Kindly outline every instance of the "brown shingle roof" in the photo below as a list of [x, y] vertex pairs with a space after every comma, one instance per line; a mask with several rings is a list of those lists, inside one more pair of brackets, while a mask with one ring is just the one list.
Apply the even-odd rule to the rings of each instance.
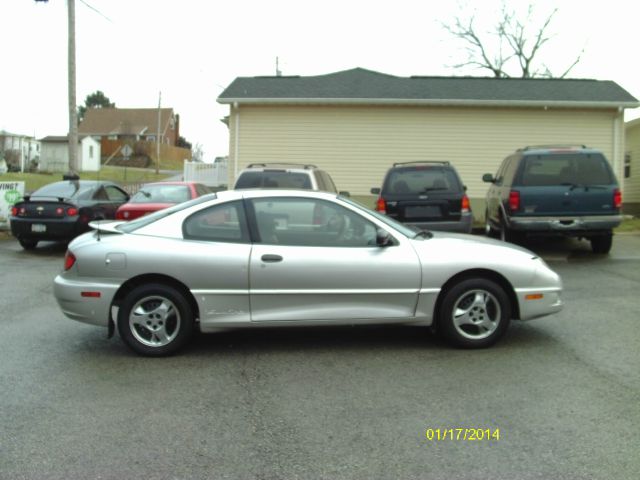
[[[143, 133], [152, 135], [157, 133], [158, 112], [157, 108], [128, 109], [124, 108], [91, 108], [86, 111], [83, 121], [79, 125], [78, 130], [80, 134], [101, 136], [121, 134], [139, 134]], [[170, 121], [173, 116], [173, 108], [161, 108], [161, 130], [162, 134], [166, 134], [170, 126]]]

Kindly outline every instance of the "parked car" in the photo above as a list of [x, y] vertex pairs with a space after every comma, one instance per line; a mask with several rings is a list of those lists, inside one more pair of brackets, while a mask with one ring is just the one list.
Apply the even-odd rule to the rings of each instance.
[[379, 212], [385, 214], [398, 221], [419, 229], [471, 233], [473, 219], [469, 199], [466, 194], [466, 188], [453, 165], [448, 162], [425, 162], [394, 163], [392, 168], [387, 171], [381, 188], [372, 188], [370, 193], [379, 195], [375, 208]]
[[[499, 339], [512, 319], [528, 320], [557, 312], [562, 308], [560, 277], [531, 251], [496, 240], [451, 233], [416, 231], [344, 197], [324, 192], [256, 189], [225, 191], [201, 197], [129, 222], [96, 222], [91, 225], [98, 230], [75, 239], [68, 247], [63, 272], [54, 280], [54, 294], [64, 314], [72, 319], [108, 328], [111, 336], [116, 328], [124, 342], [138, 354], [155, 356], [173, 353], [186, 344], [193, 331], [212, 332], [222, 328], [336, 325], [372, 323], [396, 323], [436, 327], [453, 344], [468, 348], [487, 347]], [[290, 213], [308, 212], [306, 218], [290, 219]]]
[[[234, 189], [265, 188], [293, 189], [316, 190], [337, 193], [338, 191], [334, 182], [328, 173], [314, 165], [310, 164], [266, 163], [251, 164], [240, 172], [235, 183]], [[340, 194], [348, 195], [347, 191]]]
[[132, 220], [139, 217], [197, 197], [211, 193], [208, 187], [202, 184], [194, 182], [162, 182], [145, 184], [131, 197], [129, 201], [118, 208], [115, 218], [121, 220]]
[[114, 219], [117, 208], [130, 199], [129, 195], [117, 185], [107, 181], [65, 180], [46, 185], [29, 195], [25, 195], [23, 200], [12, 206], [10, 220], [12, 234], [24, 249], [34, 249], [40, 240], [68, 241], [80, 234], [90, 230], [89, 223], [94, 220]]
[[584, 146], [531, 146], [519, 150], [505, 158], [495, 176], [485, 173], [483, 180], [491, 184], [486, 197], [485, 229], [488, 235], [499, 235], [503, 241], [516, 241], [526, 235], [561, 235], [589, 239], [594, 253], [608, 253], [612, 245], [612, 230], [621, 223], [622, 195], [615, 176], [606, 158], [600, 151]]

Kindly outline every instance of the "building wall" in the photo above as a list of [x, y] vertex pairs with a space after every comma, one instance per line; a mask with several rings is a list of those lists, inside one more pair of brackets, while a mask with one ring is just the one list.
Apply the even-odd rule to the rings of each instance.
[[41, 147], [40, 170], [50, 172], [62, 172], [67, 171], [69, 167], [68, 154], [68, 146], [66, 143], [56, 142], [43, 142]]
[[502, 159], [516, 149], [527, 145], [546, 144], [583, 144], [602, 150], [614, 167], [620, 179], [622, 172], [624, 125], [618, 110], [587, 110], [426, 107], [330, 106], [248, 106], [232, 107], [229, 121], [230, 135], [230, 186], [235, 178], [237, 157], [239, 170], [251, 163], [272, 162], [311, 163], [329, 171], [339, 190], [346, 190], [356, 197], [369, 195], [370, 188], [380, 186], [385, 173], [392, 163], [422, 160], [449, 161], [455, 165], [468, 189], [468, 194], [475, 204], [484, 197], [488, 187], [481, 179], [483, 173], [495, 173]]
[[630, 163], [629, 167], [629, 177], [624, 178], [624, 187], [623, 200], [625, 207], [625, 211], [636, 214], [640, 214], [640, 121], [634, 121], [627, 124], [625, 134], [625, 154], [629, 156]]
[[80, 171], [99, 171], [101, 164], [101, 147], [99, 142], [90, 137], [85, 137], [81, 142], [79, 151], [80, 165]]

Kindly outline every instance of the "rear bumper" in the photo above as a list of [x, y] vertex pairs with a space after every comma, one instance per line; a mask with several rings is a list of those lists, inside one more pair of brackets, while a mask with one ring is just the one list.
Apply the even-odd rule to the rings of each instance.
[[[93, 325], [107, 327], [110, 319], [111, 304], [118, 289], [119, 285], [83, 281], [81, 282], [65, 279], [62, 275], [58, 275], [54, 281], [54, 295], [59, 305], [63, 312], [68, 318]], [[81, 296], [84, 291], [100, 292], [100, 298]]]
[[472, 233], [473, 218], [471, 214], [467, 215], [462, 215], [461, 219], [456, 221], [445, 221], [423, 222], [402, 222], [407, 225], [415, 227], [421, 230], [426, 230], [443, 231], [461, 233]]
[[[46, 219], [11, 217], [11, 229], [13, 237], [37, 240], [69, 240], [86, 231], [90, 230], [87, 224], [82, 224], [76, 219]], [[44, 225], [45, 232], [34, 232], [31, 225]]]
[[572, 216], [546, 217], [510, 217], [508, 224], [509, 228], [526, 233], [579, 235], [604, 233], [609, 232], [620, 224], [622, 220], [622, 215], [614, 215]]

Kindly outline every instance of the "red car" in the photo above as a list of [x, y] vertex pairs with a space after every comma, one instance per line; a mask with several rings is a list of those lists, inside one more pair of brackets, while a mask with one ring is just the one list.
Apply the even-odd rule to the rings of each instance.
[[116, 212], [115, 218], [119, 220], [132, 220], [142, 216], [192, 199], [212, 192], [203, 184], [192, 182], [162, 182], [146, 184], [141, 187], [130, 199], [128, 203], [121, 205]]

